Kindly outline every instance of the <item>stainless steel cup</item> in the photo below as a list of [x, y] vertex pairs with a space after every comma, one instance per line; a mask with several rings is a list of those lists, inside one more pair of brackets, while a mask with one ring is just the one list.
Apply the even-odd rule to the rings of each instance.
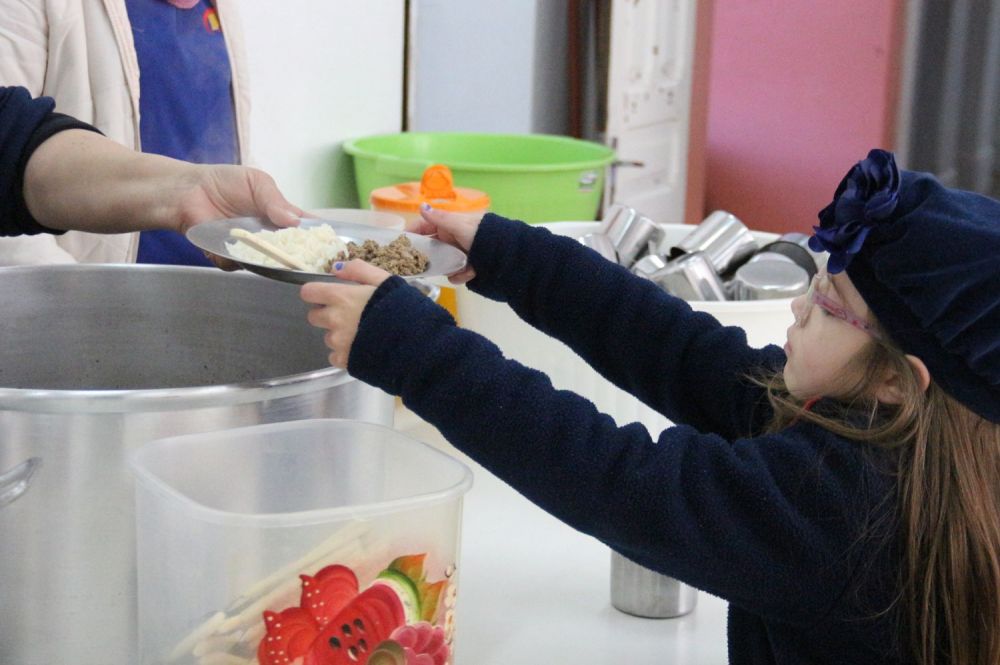
[[783, 254], [775, 252], [770, 252], [762, 250], [753, 256], [746, 262], [748, 264], [763, 261], [776, 261], [795, 264], [794, 260]]
[[828, 252], [816, 252], [809, 247], [809, 243], [810, 235], [797, 232], [791, 232], [780, 235], [776, 242], [787, 242], [795, 244], [806, 250], [810, 255], [814, 261], [818, 269], [824, 268], [829, 256]]
[[785, 257], [779, 259], [751, 261], [738, 268], [730, 285], [733, 298], [737, 300], [762, 300], [794, 297], [806, 292], [811, 278], [804, 269]]
[[618, 263], [618, 255], [613, 243], [608, 236], [598, 233], [589, 233], [582, 236], [578, 239], [581, 244], [597, 252], [606, 259], [614, 263]]
[[817, 273], [818, 267], [812, 253], [800, 244], [779, 239], [764, 246], [761, 250], [749, 260], [776, 260], [785, 259], [803, 268], [808, 274], [810, 279]]
[[639, 213], [633, 208], [620, 204], [614, 204], [603, 220], [598, 233], [609, 238], [616, 249], [619, 264], [630, 268], [634, 262], [649, 252], [651, 247], [657, 246], [663, 238], [663, 231], [655, 222]]
[[619, 203], [611, 205], [602, 219], [597, 233], [608, 237], [615, 245], [619, 242], [633, 221], [639, 214], [635, 209]]
[[618, 610], [631, 615], [648, 618], [669, 618], [681, 616], [689, 613], [695, 608], [697, 601], [697, 590], [671, 577], [657, 573], [639, 565], [612, 550], [611, 555], [611, 603]]
[[691, 233], [670, 249], [669, 257], [674, 258], [696, 252], [704, 252], [718, 274], [725, 274], [735, 269], [760, 248], [750, 231], [740, 220], [730, 213], [723, 211], [715, 211], [701, 222]]
[[630, 271], [636, 275], [648, 279], [653, 279], [654, 275], [665, 268], [667, 264], [660, 256], [653, 254], [648, 254], [632, 264]]
[[631, 267], [634, 262], [647, 254], [651, 247], [656, 247], [663, 235], [662, 229], [648, 217], [640, 215], [633, 219], [619, 240], [615, 244], [620, 264], [626, 267]]
[[670, 294], [688, 301], [718, 301], [727, 299], [722, 282], [708, 258], [701, 252], [683, 255], [666, 263], [665, 267], [648, 276]]

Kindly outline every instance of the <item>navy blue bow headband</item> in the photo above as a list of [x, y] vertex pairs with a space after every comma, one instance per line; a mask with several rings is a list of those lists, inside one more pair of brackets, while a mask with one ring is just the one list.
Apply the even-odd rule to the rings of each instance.
[[992, 422], [1000, 422], [1000, 202], [974, 193], [946, 188], [929, 174], [898, 170], [892, 153], [873, 149], [866, 159], [853, 166], [837, 188], [833, 201], [819, 213], [820, 223], [809, 243], [815, 251], [829, 251], [828, 272], [835, 273], [845, 270], [885, 330], [904, 351], [923, 359], [936, 383], [956, 399]]

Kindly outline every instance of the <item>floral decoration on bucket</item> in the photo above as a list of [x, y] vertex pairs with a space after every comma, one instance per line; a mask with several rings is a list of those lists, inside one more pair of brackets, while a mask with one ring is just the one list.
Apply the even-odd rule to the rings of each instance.
[[815, 251], [828, 251], [830, 255], [826, 270], [832, 275], [844, 270], [859, 251], [872, 228], [877, 223], [888, 218], [894, 211], [899, 201], [900, 176], [893, 153], [878, 149], [872, 149], [866, 158], [855, 165], [842, 180], [835, 193], [833, 201], [819, 213], [820, 226], [812, 228], [816, 233], [809, 239], [809, 247]]
[[432, 583], [427, 581], [424, 568], [425, 553], [397, 557], [365, 588], [361, 588], [355, 572], [349, 567], [338, 564], [326, 566], [313, 575], [300, 574], [301, 586], [300, 604], [277, 611], [264, 611], [263, 618], [266, 631], [259, 643], [256, 662], [261, 665], [449, 665], [452, 659], [454, 584], [449, 578]]

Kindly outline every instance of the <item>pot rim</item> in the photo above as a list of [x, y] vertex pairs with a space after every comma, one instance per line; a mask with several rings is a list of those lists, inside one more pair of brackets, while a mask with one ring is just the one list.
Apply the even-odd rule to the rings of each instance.
[[259, 402], [263, 399], [272, 400], [325, 390], [355, 379], [342, 369], [330, 367], [313, 371], [258, 381], [213, 385], [157, 389], [101, 390], [67, 390], [0, 388], [0, 410], [47, 413], [122, 413], [207, 408]]

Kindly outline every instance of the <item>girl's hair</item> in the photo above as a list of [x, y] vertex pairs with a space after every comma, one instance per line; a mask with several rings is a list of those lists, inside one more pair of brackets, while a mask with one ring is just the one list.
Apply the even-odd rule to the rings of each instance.
[[[774, 432], [798, 421], [813, 422], [844, 437], [894, 451], [897, 464], [899, 544], [902, 558], [898, 579], [898, 597], [894, 608], [900, 621], [900, 640], [911, 651], [908, 655], [922, 665], [942, 662], [967, 665], [994, 665], [1000, 662], [1000, 424], [989, 422], [943, 392], [933, 381], [925, 392], [903, 352], [890, 342], [873, 340], [851, 363], [844, 375], [862, 377], [836, 400], [841, 412], [813, 412], [789, 394], [781, 372], [763, 381], [775, 415], [767, 429]], [[890, 372], [895, 372], [904, 398], [899, 405], [880, 404], [874, 397], [874, 387]]]

